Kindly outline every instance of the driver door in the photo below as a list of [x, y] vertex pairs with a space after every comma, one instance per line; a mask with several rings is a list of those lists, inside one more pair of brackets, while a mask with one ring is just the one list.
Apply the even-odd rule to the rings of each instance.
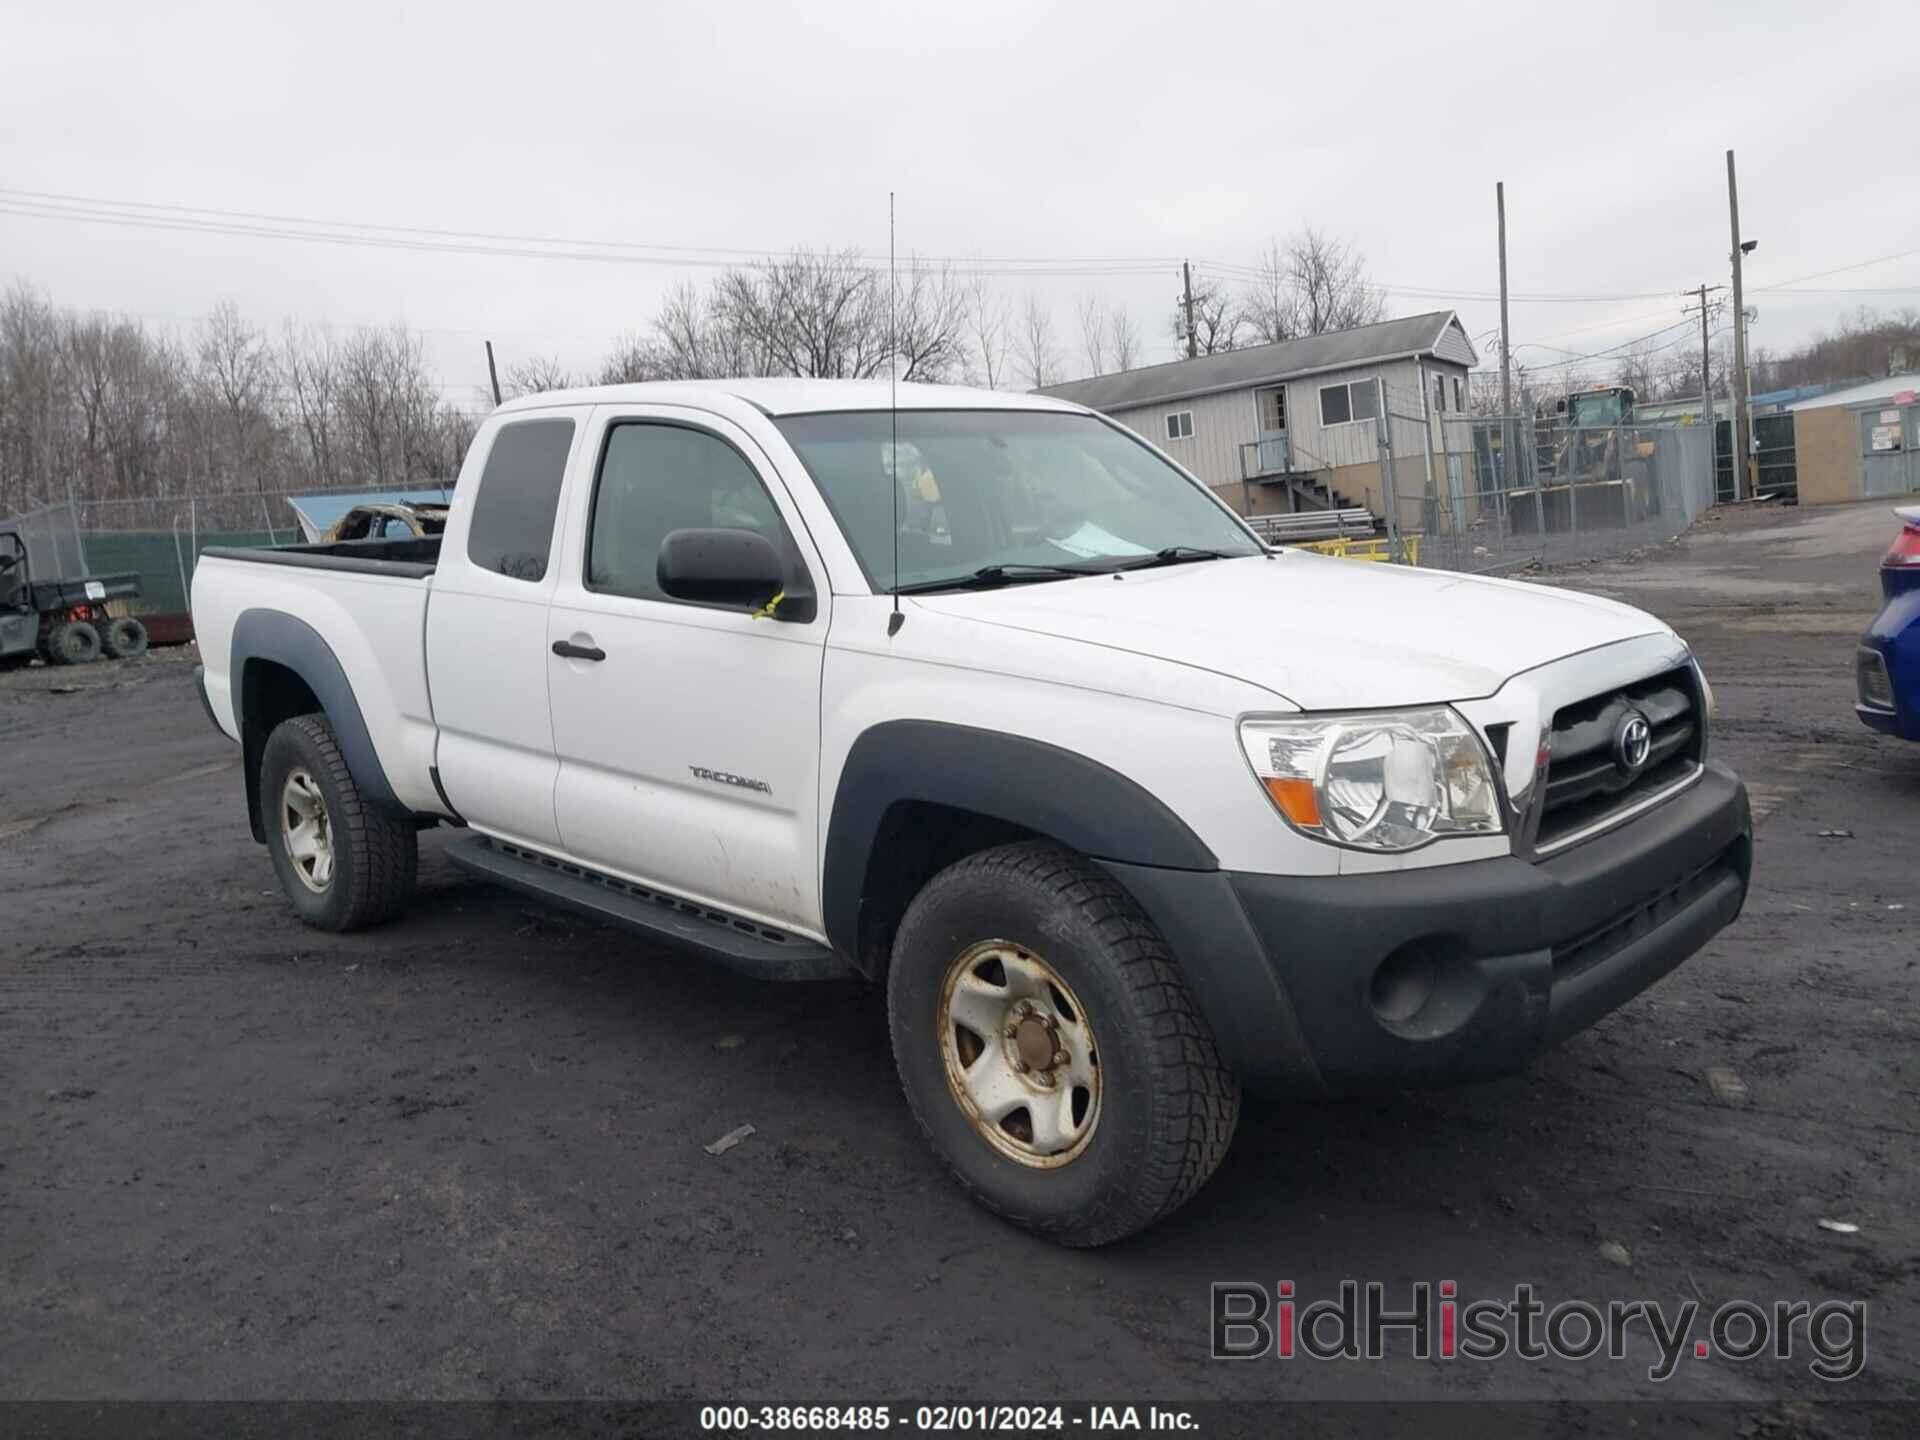
[[[820, 689], [829, 603], [824, 570], [777, 474], [750, 436], [719, 417], [674, 406], [597, 409], [587, 440], [597, 458], [588, 505], [577, 505], [549, 620], [549, 693], [559, 769], [554, 806], [565, 850], [585, 864], [790, 930], [820, 936], [816, 851]], [[692, 528], [744, 528], [764, 534], [788, 560], [790, 591], [811, 586], [818, 603], [804, 619], [770, 618], [752, 609], [670, 599], [656, 583], [659, 548], [667, 533]]]

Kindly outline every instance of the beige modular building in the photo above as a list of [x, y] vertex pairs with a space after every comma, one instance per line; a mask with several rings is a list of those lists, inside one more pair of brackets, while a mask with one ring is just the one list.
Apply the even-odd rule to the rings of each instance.
[[1884, 496], [1901, 497], [1920, 491], [1920, 374], [1906, 374], [1861, 384], [1791, 405], [1799, 499], [1802, 504], [1836, 503]]
[[1467, 411], [1468, 373], [1479, 359], [1455, 311], [1444, 310], [1044, 387], [1039, 393], [1083, 404], [1128, 427], [1171, 455], [1243, 514], [1269, 514], [1304, 508], [1360, 506], [1384, 516], [1381, 440], [1392, 450], [1395, 496], [1403, 503], [1448, 481], [1431, 471], [1462, 459], [1445, 453], [1444, 422]]

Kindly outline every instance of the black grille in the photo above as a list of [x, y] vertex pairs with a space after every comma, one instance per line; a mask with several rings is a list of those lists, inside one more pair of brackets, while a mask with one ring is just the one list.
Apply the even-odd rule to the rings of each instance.
[[[1562, 708], [1553, 718], [1550, 753], [1535, 849], [1546, 849], [1688, 776], [1698, 766], [1702, 751], [1699, 698], [1692, 669], [1683, 667]], [[1649, 754], [1641, 769], [1631, 773], [1620, 764], [1615, 742], [1623, 723], [1636, 711], [1649, 722]]]

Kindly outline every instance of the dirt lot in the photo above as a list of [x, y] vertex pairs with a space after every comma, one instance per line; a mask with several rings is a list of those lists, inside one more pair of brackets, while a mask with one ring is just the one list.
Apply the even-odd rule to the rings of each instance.
[[[1850, 1397], [1920, 1399], [1920, 1196], [1920, 975], [1920, 749], [1869, 734], [1851, 715], [1851, 643], [1876, 606], [1873, 564], [1893, 525], [1881, 507], [1720, 517], [1657, 554], [1553, 578], [1649, 606], [1693, 640], [1720, 697], [1719, 751], [1748, 777], [1759, 817], [1754, 890], [1742, 921], [1670, 978], [1518, 1079], [1467, 1090], [1318, 1106], [1251, 1105], [1228, 1163], [1195, 1203], [1153, 1232], [1101, 1253], [1060, 1253], [972, 1209], [923, 1146], [895, 1087], [877, 998], [854, 985], [761, 988], [526, 904], [459, 876], [426, 837], [420, 900], [402, 924], [361, 936], [327, 937], [295, 924], [246, 828], [236, 750], [211, 731], [190, 688], [191, 653], [0, 681], [0, 1397], [699, 1397], [710, 1399], [1400, 1398], [1725, 1399], [1798, 1427], [1798, 1403], [1830, 1394], [1805, 1361], [1689, 1359], [1664, 1387], [1647, 1381], [1650, 1346], [1636, 1339], [1627, 1362], [1438, 1361], [1217, 1363], [1208, 1358], [1209, 1281], [1293, 1279], [1304, 1298], [1336, 1294], [1341, 1279], [1458, 1281], [1466, 1299], [1532, 1282], [1546, 1299], [1865, 1299], [1869, 1360]], [[744, 1121], [758, 1133], [720, 1158], [701, 1147]], [[1745, 1102], [1716, 1098], [1709, 1067], [1737, 1072]]]

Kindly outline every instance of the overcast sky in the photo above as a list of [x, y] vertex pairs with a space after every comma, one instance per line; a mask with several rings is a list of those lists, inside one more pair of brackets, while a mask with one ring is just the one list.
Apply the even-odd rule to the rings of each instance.
[[[1269, 238], [1309, 221], [1363, 251], [1395, 314], [1454, 307], [1476, 337], [1498, 325], [1494, 181], [1506, 180], [1513, 292], [1632, 299], [1515, 302], [1512, 338], [1530, 364], [1609, 346], [1681, 320], [1679, 288], [1729, 278], [1725, 148], [1737, 148], [1756, 344], [1789, 347], [1858, 305], [1920, 306], [1920, 87], [1912, 83], [1920, 33], [1909, 3], [1509, 4], [1038, 3], [738, 3], [174, 5], [7, 0], [0, 7], [0, 189], [334, 221], [689, 248], [668, 264], [468, 255], [215, 234], [25, 215], [18, 195], [0, 195], [0, 282], [24, 277], [62, 303], [184, 325], [227, 298], [258, 322], [409, 323], [430, 333], [439, 373], [463, 404], [484, 376], [481, 337], [491, 335], [505, 358], [538, 352], [588, 367], [676, 281], [715, 273], [683, 261], [801, 245], [886, 249], [887, 190], [898, 190], [900, 252], [938, 256], [1158, 262], [1128, 274], [998, 278], [1017, 297], [1034, 288], [1056, 306], [1065, 340], [1075, 299], [1091, 288], [1126, 302], [1150, 339], [1150, 359], [1172, 356], [1165, 315], [1179, 285], [1175, 257], [1249, 266]], [[1797, 294], [1763, 288], [1904, 251], [1905, 257], [1809, 280]]]

